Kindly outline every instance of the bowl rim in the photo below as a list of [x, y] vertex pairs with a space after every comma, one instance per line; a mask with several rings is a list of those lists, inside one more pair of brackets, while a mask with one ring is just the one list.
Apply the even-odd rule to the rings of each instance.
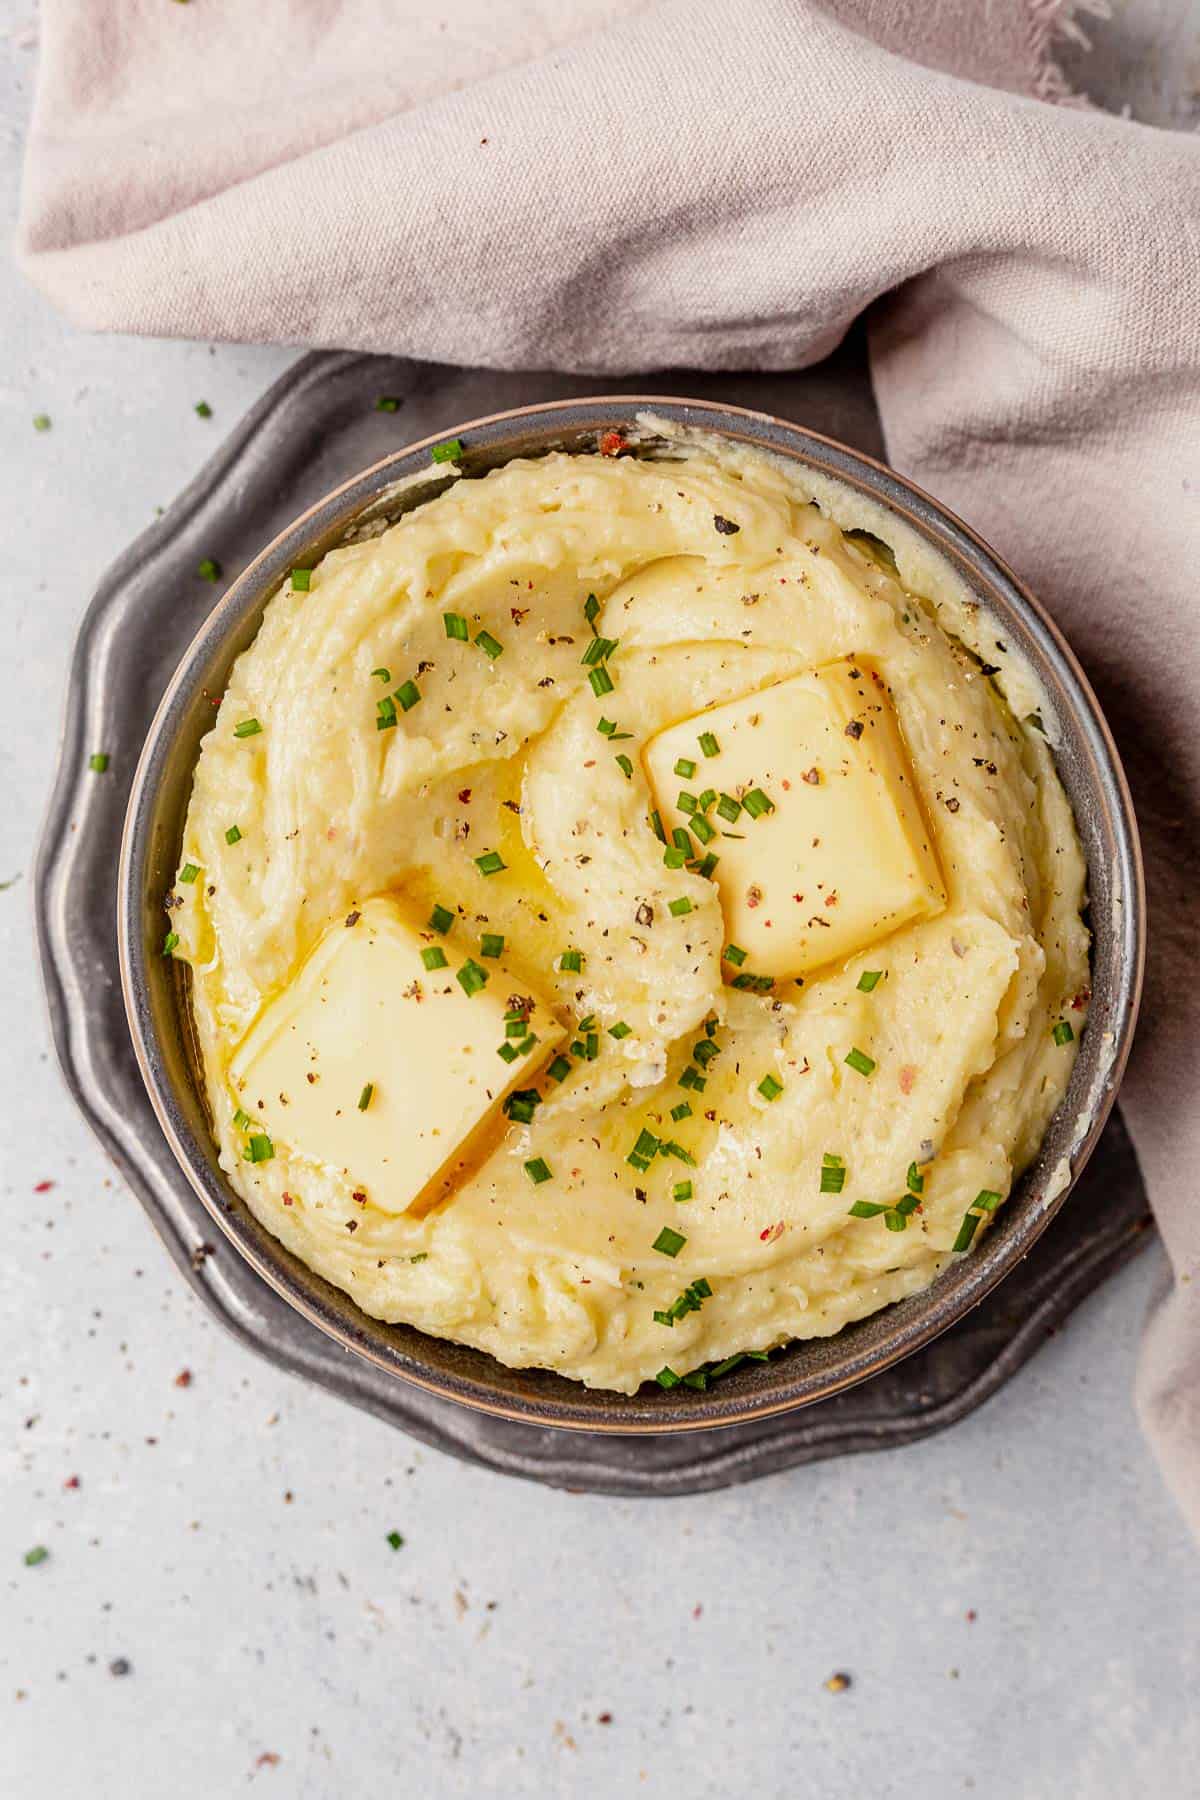
[[[139, 1073], [176, 1164], [214, 1222], [256, 1273], [299, 1314], [340, 1345], [401, 1381], [494, 1418], [554, 1429], [634, 1436], [703, 1430], [768, 1419], [842, 1392], [917, 1352], [971, 1311], [1018, 1263], [1065, 1203], [1093, 1151], [1116, 1098], [1132, 1046], [1143, 989], [1146, 949], [1146, 895], [1140, 836], [1128, 783], [1112, 733], [1087, 676], [1062, 632], [1039, 600], [991, 546], [944, 503], [876, 458], [802, 424], [759, 410], [684, 396], [623, 393], [585, 395], [491, 412], [405, 443], [326, 492], [273, 536], [231, 582], [187, 644], [150, 722], [135, 771], [122, 830], [118, 871], [118, 954], [123, 1003]], [[551, 1417], [531, 1401], [511, 1401], [489, 1394], [472, 1381], [430, 1374], [371, 1342], [366, 1328], [386, 1325], [363, 1314], [364, 1327], [352, 1329], [314, 1304], [277, 1260], [261, 1252], [197, 1166], [172, 1117], [173, 1089], [160, 1060], [146, 1005], [147, 963], [139, 873], [149, 860], [151, 817], [168, 724], [197, 662], [221, 645], [259, 591], [261, 576], [285, 545], [302, 540], [314, 520], [356, 489], [364, 488], [359, 515], [366, 513], [401, 475], [398, 466], [441, 443], [520, 422], [532, 428], [556, 415], [604, 410], [617, 414], [611, 429], [643, 412], [660, 413], [687, 429], [702, 429], [805, 466], [804, 441], [820, 445], [873, 476], [865, 489], [878, 504], [912, 523], [908, 500], [1001, 589], [1041, 640], [1041, 648], [1072, 695], [1074, 710], [1090, 730], [1113, 789], [1111, 819], [1124, 862], [1120, 1007], [1112, 1054], [1081, 1113], [1089, 1123], [1069, 1150], [1069, 1178], [1060, 1191], [1008, 1233], [991, 1232], [970, 1259], [973, 1280], [945, 1307], [932, 1306], [887, 1344], [850, 1356], [840, 1368], [807, 1380], [804, 1391], [714, 1408], [719, 1390], [698, 1391], [691, 1416], [653, 1417], [641, 1395], [599, 1390], [620, 1418], [558, 1406]], [[755, 428], [742, 436], [723, 427], [721, 420], [743, 420]], [[936, 1294], [941, 1276], [911, 1299]], [[819, 472], [843, 480], [839, 470]]]

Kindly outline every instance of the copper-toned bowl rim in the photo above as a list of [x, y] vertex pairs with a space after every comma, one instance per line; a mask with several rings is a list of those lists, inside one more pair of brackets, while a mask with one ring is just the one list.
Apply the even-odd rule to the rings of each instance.
[[[1098, 1140], [1128, 1059], [1141, 993], [1145, 951], [1145, 891], [1140, 845], [1129, 790], [1115, 745], [1086, 676], [1047, 611], [989, 546], [954, 514], [889, 468], [825, 435], [751, 409], [674, 397], [617, 395], [552, 402], [490, 414], [413, 442], [341, 484], [276, 536], [231, 585], [190, 643], [151, 723], [135, 775], [120, 847], [118, 918], [121, 984], [137, 1062], [157, 1118], [180, 1168], [219, 1228], [264, 1280], [303, 1316], [346, 1349], [435, 1395], [520, 1423], [627, 1434], [704, 1429], [764, 1418], [830, 1396], [915, 1352], [966, 1314], [1011, 1270], [1061, 1208]], [[1052, 1122], [1045, 1145], [977, 1251], [943, 1272], [929, 1288], [825, 1339], [796, 1340], [768, 1363], [747, 1365], [708, 1390], [645, 1388], [632, 1397], [584, 1387], [544, 1370], [509, 1370], [484, 1353], [375, 1320], [291, 1255], [235, 1196], [216, 1166], [211, 1136], [196, 1123], [200, 1095], [170, 1067], [181, 1048], [161, 1026], [167, 1010], [180, 1040], [187, 1029], [182, 977], [161, 958], [162, 899], [174, 875], [184, 803], [168, 832], [159, 816], [162, 791], [188, 730], [195, 739], [195, 703], [214, 661], [226, 668], [257, 631], [261, 612], [291, 567], [311, 561], [343, 537], [351, 522], [377, 510], [397, 481], [422, 473], [435, 483], [427, 452], [446, 438], [464, 439], [468, 474], [553, 447], [591, 448], [602, 431], [634, 429], [635, 415], [647, 412], [772, 452], [857, 488], [905, 521], [953, 563], [1008, 630], [1057, 700], [1060, 725], [1076, 733], [1096, 772], [1072, 799], [1090, 798], [1113, 866], [1120, 925], [1111, 928], [1113, 971], [1093, 969], [1093, 1009], [1067, 1097]], [[1069, 1115], [1076, 1124], [1067, 1144], [1072, 1180], [1048, 1199], [1056, 1127]], [[1089, 856], [1089, 877], [1107, 891], [1106, 869]], [[419, 484], [395, 511], [429, 497]], [[197, 748], [185, 745], [189, 776]]]

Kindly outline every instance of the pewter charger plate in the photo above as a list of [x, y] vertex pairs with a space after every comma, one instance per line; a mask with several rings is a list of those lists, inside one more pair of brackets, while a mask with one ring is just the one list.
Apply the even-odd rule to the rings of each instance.
[[[853, 1389], [790, 1413], [725, 1428], [654, 1436], [562, 1431], [501, 1420], [437, 1398], [342, 1350], [289, 1306], [224, 1242], [214, 1243], [211, 1220], [175, 1162], [152, 1112], [129, 1042], [117, 971], [115, 871], [129, 786], [147, 727], [174, 668], [215, 596], [195, 572], [202, 557], [215, 557], [230, 579], [289, 521], [336, 485], [394, 448], [464, 417], [588, 393], [594, 382], [585, 377], [464, 371], [355, 354], [306, 356], [274, 385], [166, 514], [134, 543], [101, 583], [84, 620], [73, 657], [61, 761], [40, 850], [36, 920], [55, 1042], [69, 1087], [193, 1287], [220, 1320], [261, 1353], [434, 1446], [472, 1462], [562, 1487], [628, 1495], [679, 1494], [712, 1489], [831, 1455], [907, 1442], [951, 1424], [996, 1391], [1082, 1298], [1144, 1243], [1149, 1211], [1132, 1146], [1115, 1112], [1069, 1203], [1015, 1272], [967, 1317], [917, 1354]], [[754, 407], [810, 426], [877, 457], [883, 451], [860, 339], [853, 336], [834, 357], [814, 370], [788, 375], [673, 375], [666, 385], [705, 399]], [[87, 751], [101, 744], [112, 758], [103, 781], [87, 773]], [[644, 391], [645, 378], [631, 377], [608, 390]], [[394, 411], [376, 409], [381, 395], [400, 402]]]

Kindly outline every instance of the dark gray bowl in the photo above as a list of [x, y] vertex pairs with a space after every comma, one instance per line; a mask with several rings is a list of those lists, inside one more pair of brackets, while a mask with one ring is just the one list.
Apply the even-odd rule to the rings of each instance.
[[[763, 448], [837, 478], [886, 506], [941, 552], [996, 621], [1005, 641], [1033, 665], [1047, 694], [1059, 770], [1074, 808], [1089, 870], [1093, 1005], [1069, 1088], [1034, 1165], [1026, 1172], [977, 1252], [954, 1263], [930, 1288], [828, 1338], [793, 1343], [762, 1364], [745, 1365], [708, 1390], [643, 1388], [635, 1397], [590, 1390], [550, 1372], [508, 1369], [484, 1353], [373, 1319], [282, 1247], [228, 1186], [215, 1157], [191, 1027], [185, 967], [161, 956], [164, 897], [174, 878], [195, 760], [213, 714], [208, 694], [222, 692], [232, 663], [256, 635], [266, 603], [294, 565], [312, 563], [369, 519], [398, 516], [439, 491], [448, 478], [429, 462], [429, 438], [388, 457], [329, 495], [273, 541], [230, 587], [188, 649], [154, 718], [132, 787], [119, 868], [120, 961], [125, 1004], [141, 1074], [173, 1153], [197, 1194], [236, 1249], [292, 1306], [346, 1348], [432, 1393], [523, 1423], [622, 1433], [685, 1431], [760, 1418], [822, 1399], [906, 1357], [960, 1319], [1017, 1264], [1066, 1200], [1069, 1188], [1047, 1198], [1064, 1157], [1079, 1176], [1113, 1103], [1131, 1042], [1143, 977], [1145, 900], [1137, 831], [1123, 770], [1095, 697], [1066, 643], [1031, 594], [967, 526], [887, 468], [827, 438], [758, 412], [668, 398], [627, 396], [567, 401], [494, 415], [437, 434], [464, 439], [467, 475], [553, 449], [592, 451], [605, 430], [632, 431], [636, 414], [645, 411]], [[428, 478], [395, 495], [394, 483], [421, 472]]]

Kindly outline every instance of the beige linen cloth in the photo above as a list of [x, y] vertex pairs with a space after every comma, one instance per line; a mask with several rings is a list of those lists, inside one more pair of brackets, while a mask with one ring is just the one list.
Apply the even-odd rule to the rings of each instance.
[[873, 373], [891, 461], [973, 523], [1048, 602], [1090, 672], [1121, 741], [1145, 836], [1151, 904], [1151, 975], [1124, 1099], [1173, 1269], [1149, 1321], [1138, 1389], [1143, 1418], [1178, 1498], [1200, 1529], [1200, 1117], [1195, 1075], [1200, 1046], [1200, 652], [1200, 138], [1155, 131], [1072, 103], [1051, 59], [1054, 32], [1071, 26], [1060, 0], [422, 0], [44, 0], [40, 78], [28, 155], [18, 254], [32, 279], [79, 324], [105, 330], [371, 348], [453, 363], [588, 370], [791, 368], [820, 358], [867, 307]]

